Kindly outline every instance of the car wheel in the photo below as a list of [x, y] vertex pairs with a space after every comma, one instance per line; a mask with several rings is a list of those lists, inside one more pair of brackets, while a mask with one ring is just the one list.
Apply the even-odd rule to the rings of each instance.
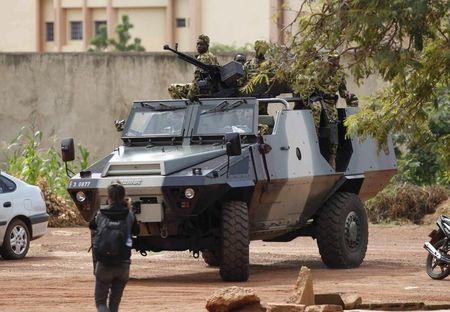
[[20, 219], [16, 219], [11, 221], [6, 231], [4, 240], [2, 248], [2, 255], [5, 259], [12, 260], [16, 260], [24, 258], [28, 252], [30, 243], [30, 233], [27, 225]]
[[238, 201], [233, 201], [231, 202], [227, 202], [222, 205], [222, 243], [220, 269], [220, 276], [225, 281], [233, 281], [238, 282], [247, 281], [249, 276], [249, 233], [248, 210], [246, 203]]
[[367, 214], [361, 201], [356, 194], [344, 192], [340, 192], [333, 195], [325, 204], [321, 209], [316, 220], [316, 224], [317, 242], [322, 260], [324, 264], [331, 268], [351, 268], [358, 267], [363, 261], [366, 253], [368, 241], [368, 225]]

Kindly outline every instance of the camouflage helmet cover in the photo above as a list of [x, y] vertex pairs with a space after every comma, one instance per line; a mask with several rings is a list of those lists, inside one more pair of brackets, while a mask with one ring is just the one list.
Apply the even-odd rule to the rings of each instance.
[[340, 58], [340, 54], [336, 52], [332, 52], [328, 54], [327, 59], [330, 60], [339, 60]]
[[254, 47], [256, 54], [263, 55], [266, 53], [269, 48], [269, 44], [264, 40], [258, 40], [256, 41], [255, 42]]
[[210, 38], [206, 35], [202, 34], [198, 36], [197, 43], [198, 45], [198, 43], [202, 43], [208, 46], [209, 46], [210, 42]]

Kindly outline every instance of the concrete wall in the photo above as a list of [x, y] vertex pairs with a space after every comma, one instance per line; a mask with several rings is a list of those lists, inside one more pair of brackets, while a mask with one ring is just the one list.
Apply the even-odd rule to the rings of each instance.
[[[74, 137], [76, 142], [88, 146], [94, 155], [101, 156], [109, 152], [120, 143], [120, 134], [116, 132], [112, 122], [116, 119], [126, 118], [133, 100], [144, 99], [168, 99], [167, 86], [171, 83], [192, 81], [193, 66], [178, 60], [174, 56], [161, 53], [130, 54], [126, 55], [119, 54], [61, 53], [37, 54], [32, 53], [0, 54], [0, 150], [3, 142], [8, 142], [15, 137], [24, 125], [44, 132], [45, 137], [55, 136], [59, 139], [67, 137]], [[367, 80], [364, 85], [358, 88], [350, 81], [348, 88], [359, 96], [370, 94], [381, 85], [377, 79]], [[222, 57], [218, 59], [223, 63], [228, 57]]]
[[109, 152], [120, 142], [120, 138], [113, 125], [113, 120], [126, 118], [132, 101], [140, 99], [155, 99], [168, 98], [167, 87], [170, 83], [192, 81], [193, 66], [178, 60], [173, 56], [160, 53], [135, 55], [74, 53], [32, 54], [0, 54], [0, 142], [8, 142], [15, 137], [22, 127], [26, 126], [43, 131], [46, 137], [55, 136], [59, 138], [74, 137], [77, 143], [87, 145], [94, 154], [99, 156]]

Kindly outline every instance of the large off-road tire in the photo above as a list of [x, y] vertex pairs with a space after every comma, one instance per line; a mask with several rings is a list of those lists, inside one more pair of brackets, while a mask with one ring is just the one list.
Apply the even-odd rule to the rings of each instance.
[[29, 229], [27, 225], [20, 219], [16, 219], [11, 221], [6, 230], [2, 248], [1, 249], [1, 254], [4, 259], [11, 260], [16, 260], [24, 258], [28, 252], [30, 244], [31, 237]]
[[218, 251], [214, 251], [204, 250], [202, 252], [202, 257], [207, 265], [213, 267], [218, 267], [220, 264], [220, 255]]
[[358, 267], [363, 261], [366, 253], [368, 241], [368, 224], [367, 215], [362, 202], [356, 194], [344, 192], [338, 192], [331, 197], [320, 210], [316, 222], [316, 227], [317, 243], [322, 260], [327, 267], [334, 268], [351, 268]]
[[222, 208], [222, 238], [221, 251], [220, 274], [221, 278], [225, 281], [231, 281], [238, 282], [247, 281], [249, 276], [249, 233], [248, 210], [246, 203], [238, 201], [224, 202]]

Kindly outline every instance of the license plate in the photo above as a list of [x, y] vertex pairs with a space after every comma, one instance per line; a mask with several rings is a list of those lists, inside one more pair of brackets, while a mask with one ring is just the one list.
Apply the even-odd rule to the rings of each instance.
[[136, 214], [136, 219], [141, 222], [162, 222], [163, 218], [163, 208], [161, 204], [155, 203], [157, 204], [141, 204], [141, 210], [139, 214]]

